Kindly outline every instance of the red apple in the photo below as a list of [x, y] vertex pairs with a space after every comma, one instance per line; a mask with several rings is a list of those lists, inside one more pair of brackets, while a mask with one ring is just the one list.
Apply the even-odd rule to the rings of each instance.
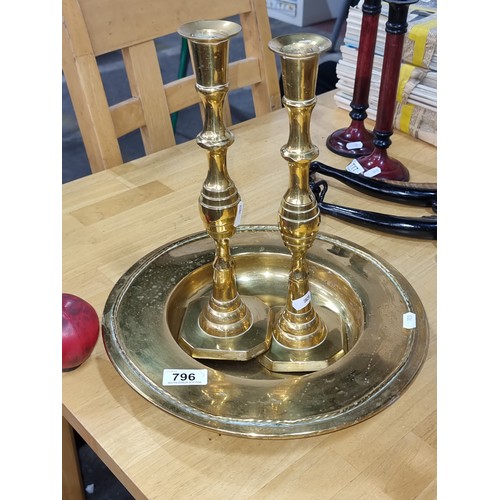
[[81, 298], [72, 294], [62, 293], [62, 370], [68, 370], [73, 369], [79, 366], [88, 359], [96, 344], [99, 336], [99, 318], [94, 308], [87, 302]]

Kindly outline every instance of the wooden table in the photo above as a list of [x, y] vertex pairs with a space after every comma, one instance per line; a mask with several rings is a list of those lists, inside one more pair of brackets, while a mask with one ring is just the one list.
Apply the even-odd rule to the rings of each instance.
[[[436, 496], [436, 242], [392, 236], [322, 216], [321, 231], [352, 241], [388, 261], [409, 280], [424, 304], [430, 325], [430, 346], [424, 366], [411, 385], [394, 404], [364, 422], [337, 432], [303, 439], [279, 440], [256, 440], [226, 436], [194, 426], [160, 410], [137, 394], [119, 375], [107, 357], [101, 338], [90, 359], [77, 369], [62, 375], [63, 451], [63, 486], [68, 498], [84, 498], [71, 440], [73, 427], [136, 498], [277, 499], [293, 498], [308, 499], [430, 499]], [[143, 158], [63, 185], [63, 291], [83, 297], [93, 305], [100, 316], [113, 285], [127, 269], [145, 254], [172, 240], [203, 230], [196, 201], [207, 170], [206, 154], [192, 141]], [[279, 151], [288, 138], [288, 119], [285, 108], [234, 127], [235, 141], [228, 153], [228, 169], [245, 203], [242, 224], [275, 224], [280, 201], [288, 184], [288, 168]], [[312, 117], [311, 136], [320, 149], [320, 161], [343, 169], [350, 161], [328, 151], [324, 143], [331, 132], [350, 123], [346, 112], [336, 108], [331, 92], [320, 96]], [[436, 182], [436, 148], [396, 131], [389, 152], [409, 167], [412, 182]], [[363, 195], [333, 180], [325, 201], [382, 212], [413, 216], [431, 215], [430, 210], [389, 203]]]

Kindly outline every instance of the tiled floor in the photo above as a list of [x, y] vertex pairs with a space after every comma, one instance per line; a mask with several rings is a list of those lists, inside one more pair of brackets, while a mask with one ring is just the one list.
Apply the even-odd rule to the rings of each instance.
[[[124, 500], [133, 498], [84, 441], [77, 435], [77, 441], [83, 480], [88, 500]], [[63, 122], [62, 137], [62, 182], [64, 183], [90, 174], [90, 169], [65, 82], [64, 76], [62, 82], [62, 96]], [[129, 91], [123, 79], [123, 65], [118, 54], [111, 54], [100, 58], [99, 64], [103, 72], [103, 79], [110, 103], [118, 97], [126, 96]], [[176, 139], [178, 143], [193, 139], [201, 129], [201, 121], [198, 109], [194, 108], [179, 112], [176, 133]], [[321, 34], [330, 38], [332, 34], [335, 21], [333, 20], [303, 28], [270, 19], [273, 36], [289, 33], [307, 31]], [[337, 52], [328, 55], [321, 60], [326, 61], [320, 70], [318, 93], [334, 87], [336, 81], [335, 64], [327, 61], [338, 61], [338, 49], [342, 35], [336, 45]], [[233, 115], [234, 124], [253, 117], [253, 106], [249, 95], [243, 91], [231, 99], [232, 105], [237, 105]], [[171, 35], [159, 41], [158, 48], [160, 61], [167, 58], [179, 59], [181, 43], [178, 35]], [[126, 137], [121, 143], [125, 162], [144, 155], [138, 133]], [[176, 78], [178, 63], [174, 62], [166, 72], [164, 76], [165, 81]], [[243, 50], [236, 40], [231, 42], [235, 52]]]

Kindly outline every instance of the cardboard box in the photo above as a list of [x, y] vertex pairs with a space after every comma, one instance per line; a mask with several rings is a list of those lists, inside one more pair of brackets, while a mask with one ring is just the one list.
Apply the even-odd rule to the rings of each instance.
[[[268, 13], [269, 17], [294, 25], [302, 27], [332, 19], [336, 17], [331, 7], [334, 2], [325, 0], [266, 0]], [[342, 4], [343, 0], [338, 0], [338, 4]]]

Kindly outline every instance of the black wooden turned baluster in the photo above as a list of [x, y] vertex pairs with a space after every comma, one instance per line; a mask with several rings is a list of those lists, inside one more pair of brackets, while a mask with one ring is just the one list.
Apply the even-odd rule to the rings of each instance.
[[387, 151], [392, 142], [390, 138], [393, 132], [393, 124], [396, 105], [396, 100], [404, 41], [404, 36], [407, 30], [407, 20], [409, 5], [416, 3], [419, 0], [385, 0], [389, 5], [388, 20], [386, 24], [386, 38], [376, 119], [373, 142], [374, 150], [370, 155], [361, 157], [356, 160], [365, 172], [370, 171], [371, 176], [381, 179], [408, 181], [410, 176], [407, 168], [399, 161], [388, 156]]
[[362, 155], [369, 155], [373, 150], [373, 133], [365, 129], [364, 122], [367, 116], [366, 111], [369, 105], [369, 95], [374, 56], [378, 27], [379, 15], [381, 11], [381, 0], [365, 0], [362, 9], [363, 14], [361, 27], [353, 95], [353, 99], [350, 105], [352, 109], [350, 113], [351, 123], [349, 127], [337, 130], [328, 137], [326, 144], [329, 150], [344, 157], [356, 158]]

